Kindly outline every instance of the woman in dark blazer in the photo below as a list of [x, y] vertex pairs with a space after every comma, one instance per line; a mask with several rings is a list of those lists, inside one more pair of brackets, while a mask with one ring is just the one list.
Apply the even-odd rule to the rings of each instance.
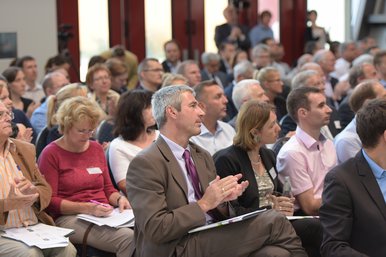
[[[293, 198], [289, 198], [284, 196], [273, 196], [272, 192], [282, 192], [282, 184], [279, 180], [276, 168], [276, 157], [273, 151], [265, 147], [265, 144], [270, 144], [275, 142], [281, 129], [276, 121], [275, 110], [273, 106], [267, 103], [255, 100], [251, 100], [243, 104], [238, 115], [237, 122], [237, 126], [238, 130], [234, 139], [233, 145], [219, 151], [213, 156], [217, 172], [220, 177], [242, 173], [242, 180], [249, 180], [249, 185], [241, 196], [236, 200], [231, 203], [238, 215], [250, 212], [260, 208], [272, 208], [282, 213], [287, 216], [292, 216], [294, 211], [293, 204]], [[318, 219], [300, 219], [292, 222], [293, 226], [309, 256], [320, 256], [319, 250], [322, 238], [322, 230]]]

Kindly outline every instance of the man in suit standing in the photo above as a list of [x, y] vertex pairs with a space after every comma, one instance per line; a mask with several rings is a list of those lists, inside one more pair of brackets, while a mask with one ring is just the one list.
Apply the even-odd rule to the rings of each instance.
[[363, 146], [356, 156], [331, 170], [326, 176], [320, 212], [320, 219], [325, 232], [321, 249], [323, 256], [355, 257], [364, 256], [386, 256], [386, 239], [385, 235], [386, 227], [386, 124], [386, 99], [374, 99], [358, 111], [356, 118], [356, 129]]
[[295, 234], [289, 222], [283, 216], [272, 210], [264, 212], [257, 216], [243, 221], [195, 233], [188, 234], [189, 230], [219, 219], [221, 215], [225, 218], [230, 216], [230, 206], [228, 202], [239, 197], [248, 185], [246, 181], [238, 183], [242, 175], [229, 176], [221, 179], [216, 174], [214, 163], [209, 153], [202, 148], [189, 142], [190, 137], [200, 133], [201, 119], [204, 114], [194, 96], [194, 92], [189, 86], [174, 86], [162, 88], [153, 95], [152, 104], [153, 113], [160, 131], [160, 135], [156, 142], [136, 156], [130, 164], [127, 175], [127, 192], [136, 217], [135, 230], [135, 251], [133, 256], [274, 256], [306, 256], [299, 239]]
[[238, 48], [248, 51], [250, 47], [250, 42], [248, 36], [248, 29], [246, 26], [238, 24], [238, 11], [233, 5], [229, 5], [224, 9], [223, 14], [227, 22], [221, 25], [215, 27], [215, 42], [217, 47], [219, 48], [222, 42], [228, 41], [232, 43]]

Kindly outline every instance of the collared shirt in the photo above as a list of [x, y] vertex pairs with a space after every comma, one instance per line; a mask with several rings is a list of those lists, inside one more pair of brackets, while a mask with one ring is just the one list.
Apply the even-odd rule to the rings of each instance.
[[[4, 156], [0, 156], [0, 181], [1, 185], [0, 190], [0, 198], [5, 199], [8, 197], [10, 189], [11, 183], [14, 183], [14, 178], [22, 178], [23, 176], [22, 172], [15, 162], [11, 154], [11, 151], [14, 151], [16, 146], [9, 139], [6, 144], [6, 147], [4, 152]], [[38, 221], [32, 207], [26, 207], [28, 208], [9, 210], [8, 217], [5, 225], [0, 226], [0, 229], [8, 228], [23, 227], [23, 222], [28, 221], [28, 225], [36, 224]], [[6, 208], [6, 206], [3, 207]]]
[[[329, 170], [335, 166], [337, 162], [336, 152], [332, 141], [325, 138], [321, 133], [319, 140], [316, 140], [309, 135], [298, 126], [295, 135], [286, 143], [282, 147], [277, 157], [277, 168], [280, 180], [283, 181], [285, 176], [289, 176], [291, 181], [292, 189], [292, 193], [296, 196], [310, 189], [313, 189], [314, 197], [316, 199], [320, 199], [322, 194], [324, 181], [325, 176]], [[298, 210], [300, 208], [297, 202], [295, 200], [295, 209]]]
[[362, 152], [374, 175], [382, 193], [384, 198], [386, 204], [386, 171], [370, 158], [364, 149], [362, 149]]
[[170, 61], [166, 60], [166, 63], [170, 70], [170, 73], [175, 74], [177, 73], [177, 68], [181, 62], [182, 61], [179, 61], [175, 64], [177, 65], [173, 65]]
[[[200, 199], [196, 199], [193, 186], [191, 181], [190, 181], [183, 156], [184, 151], [187, 150], [190, 152], [190, 149], [189, 144], [186, 149], [182, 147], [165, 136], [161, 134], [160, 135], [165, 141], [169, 147], [177, 161], [180, 167], [186, 182], [188, 189], [188, 201], [189, 203], [198, 202], [196, 201]], [[207, 213], [205, 213], [206, 219], [208, 223], [213, 220]], [[194, 164], [194, 161], [191, 157], [191, 159]]]
[[273, 31], [271, 28], [261, 24], [254, 26], [249, 33], [249, 38], [251, 42], [251, 47], [253, 47], [258, 44], [262, 42], [260, 41], [266, 38], [274, 38]]
[[37, 134], [47, 125], [47, 101], [45, 101], [37, 108], [35, 110], [32, 114], [30, 121]]
[[356, 119], [354, 116], [354, 118], [346, 127], [346, 128], [337, 135], [334, 140], [334, 144], [336, 149], [338, 161], [339, 164], [344, 162], [350, 158], [354, 157], [362, 147], [361, 141], [356, 131]]
[[189, 140], [198, 145], [208, 151], [212, 155], [218, 151], [231, 145], [232, 145], [234, 136], [236, 135], [234, 128], [230, 125], [222, 121], [217, 121], [216, 131], [214, 135], [206, 128], [204, 124], [201, 125], [201, 131], [200, 135], [194, 136]]
[[42, 85], [36, 82], [35, 81], [35, 86], [34, 88], [30, 88], [28, 85], [26, 91], [23, 96], [23, 97], [31, 99], [36, 103], [40, 103], [40, 102], [45, 96], [44, 89], [43, 91]]

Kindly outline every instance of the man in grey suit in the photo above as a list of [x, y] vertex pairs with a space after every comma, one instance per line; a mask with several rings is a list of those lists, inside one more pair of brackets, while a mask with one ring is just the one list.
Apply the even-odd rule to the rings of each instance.
[[127, 175], [127, 191], [136, 219], [135, 228], [133, 256], [149, 257], [158, 256], [230, 256], [234, 257], [259, 256], [306, 256], [299, 239], [296, 235], [291, 225], [284, 216], [272, 210], [264, 212], [257, 216], [243, 221], [190, 234], [189, 230], [219, 219], [229, 217], [231, 208], [228, 202], [239, 197], [248, 185], [247, 181], [239, 182], [241, 175], [231, 176], [221, 179], [217, 176], [212, 158], [207, 151], [194, 144], [189, 142], [190, 137], [200, 133], [201, 119], [204, 114], [194, 96], [194, 92], [189, 86], [174, 86], [162, 88], [153, 95], [152, 106], [153, 114], [160, 130], [160, 135], [157, 141], [136, 156], [130, 164]]
[[320, 218], [324, 231], [323, 243], [321, 248], [322, 256], [337, 257], [343, 257], [386, 256], [386, 139], [386, 98], [372, 100], [358, 111], [356, 118], [356, 129], [363, 147], [356, 156], [337, 166], [326, 175], [322, 200], [322, 205], [320, 209]]

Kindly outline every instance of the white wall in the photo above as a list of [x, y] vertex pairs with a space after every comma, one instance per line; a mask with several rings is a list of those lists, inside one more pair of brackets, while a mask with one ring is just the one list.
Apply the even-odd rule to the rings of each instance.
[[[17, 32], [17, 52], [19, 57], [26, 55], [31, 55], [36, 59], [39, 71], [39, 82], [44, 75], [44, 66], [48, 58], [57, 54], [57, 25], [56, 4], [56, 0], [0, 0], [0, 33], [7, 32]], [[12, 59], [0, 59], [0, 73], [6, 68], [8, 67]]]

